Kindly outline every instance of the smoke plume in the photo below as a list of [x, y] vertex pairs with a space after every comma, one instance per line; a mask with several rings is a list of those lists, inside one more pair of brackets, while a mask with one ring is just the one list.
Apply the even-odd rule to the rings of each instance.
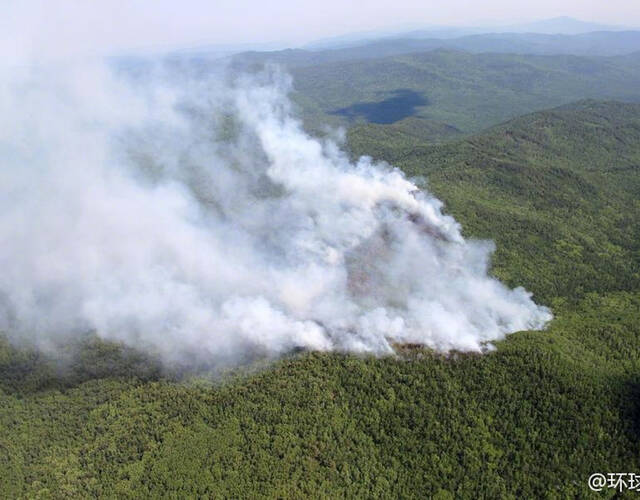
[[416, 343], [440, 350], [480, 351], [512, 331], [543, 328], [551, 316], [547, 309], [536, 305], [524, 288], [509, 289], [488, 274], [492, 243], [464, 240], [455, 219], [442, 213], [442, 203], [393, 168], [364, 157], [353, 164], [334, 141], [309, 137], [294, 117], [287, 96], [290, 80], [276, 72], [233, 78], [223, 73], [172, 70], [114, 71], [99, 65], [82, 64], [63, 68], [28, 67], [3, 75], [0, 93], [0, 329], [14, 339], [26, 339], [44, 347], [86, 331], [156, 353], [171, 361], [192, 358], [232, 364], [252, 356], [276, 356], [296, 348], [381, 353], [392, 352], [394, 343]]

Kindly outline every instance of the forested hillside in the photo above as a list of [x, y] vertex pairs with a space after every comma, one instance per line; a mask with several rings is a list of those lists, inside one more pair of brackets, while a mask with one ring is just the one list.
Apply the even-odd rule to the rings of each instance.
[[496, 274], [512, 285], [523, 283], [544, 301], [551, 301], [554, 297], [579, 298], [590, 292], [637, 290], [640, 284], [640, 132], [640, 105], [611, 102], [583, 101], [575, 104], [518, 118], [462, 141], [439, 145], [421, 145], [408, 134], [390, 135], [384, 140], [379, 126], [365, 125], [353, 128], [348, 135], [354, 155], [367, 153], [401, 168], [410, 176], [426, 176], [429, 188], [447, 203], [447, 209], [461, 222], [468, 235], [492, 239], [498, 244], [494, 261]]
[[589, 56], [608, 56], [629, 54], [640, 50], [640, 31], [633, 30], [621, 31], [608, 31], [604, 29], [593, 29], [586, 33], [562, 34], [553, 30], [549, 33], [536, 32], [533, 26], [530, 32], [473, 33], [455, 37], [456, 29], [430, 32], [417, 31], [369, 40], [357, 40], [342, 46], [315, 50], [293, 49], [265, 52], [244, 52], [234, 56], [234, 63], [241, 65], [248, 65], [267, 62], [283, 64], [289, 67], [308, 66], [336, 62], [370, 59], [442, 49], [467, 51], [472, 53], [545, 54], [559, 54]]
[[[123, 498], [204, 496], [242, 498], [362, 497], [437, 498], [588, 498], [587, 478], [594, 472], [640, 471], [640, 105], [587, 101], [525, 116], [463, 139], [434, 145], [430, 138], [435, 129], [441, 142], [459, 134], [455, 129], [410, 120], [402, 126], [369, 124], [353, 127], [347, 137], [353, 155], [366, 153], [391, 162], [413, 176], [426, 176], [428, 186], [463, 226], [466, 237], [491, 238], [498, 244], [492, 272], [512, 286], [521, 285], [534, 292], [536, 301], [551, 306], [556, 317], [547, 332], [517, 332], [498, 344], [496, 351], [483, 355], [453, 353], [446, 356], [415, 348], [399, 347], [398, 357], [377, 358], [300, 352], [269, 366], [256, 366], [211, 382], [206, 376], [163, 368], [142, 355], [91, 339], [69, 348], [62, 361], [0, 342], [0, 489], [3, 497], [85, 498], [104, 495]], [[524, 69], [533, 67], [523, 63], [522, 87], [537, 84]], [[436, 53], [425, 57], [453, 58], [466, 56]], [[471, 118], [469, 129], [480, 126], [481, 118]], [[619, 74], [620, 90], [628, 73]]]
[[426, 121], [434, 128], [453, 127], [465, 133], [476, 132], [514, 117], [587, 98], [639, 102], [640, 98], [640, 58], [638, 54], [614, 57], [541, 56], [491, 53], [477, 54], [447, 50], [435, 51], [375, 59], [334, 63], [292, 68], [296, 100], [300, 105], [308, 128], [321, 129], [323, 123], [350, 125], [358, 122], [388, 124], [410, 117]]

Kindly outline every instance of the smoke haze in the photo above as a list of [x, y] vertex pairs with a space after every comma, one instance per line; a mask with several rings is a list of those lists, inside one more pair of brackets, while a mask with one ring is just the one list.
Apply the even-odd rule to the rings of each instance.
[[488, 274], [492, 243], [464, 240], [456, 220], [442, 213], [442, 204], [391, 167], [363, 158], [353, 165], [334, 140], [318, 140], [307, 135], [293, 115], [287, 96], [291, 81], [277, 72], [232, 78], [222, 70], [202, 76], [179, 68], [148, 71], [135, 77], [100, 65], [84, 64], [61, 68], [29, 67], [3, 75], [0, 94], [0, 328], [14, 340], [29, 340], [45, 349], [70, 336], [94, 330], [99, 336], [157, 353], [170, 362], [190, 359], [233, 364], [253, 356], [276, 356], [296, 348], [390, 354], [394, 343], [419, 343], [438, 350], [482, 351], [489, 343], [517, 330], [543, 328], [552, 315], [521, 288], [510, 290]]

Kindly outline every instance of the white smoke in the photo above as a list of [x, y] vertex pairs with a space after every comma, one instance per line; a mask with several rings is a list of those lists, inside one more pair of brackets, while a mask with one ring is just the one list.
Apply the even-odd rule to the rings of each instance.
[[293, 117], [287, 97], [289, 81], [276, 73], [231, 80], [223, 75], [183, 76], [178, 66], [168, 73], [118, 76], [103, 67], [84, 64], [76, 67], [20, 70], [4, 76], [0, 97], [0, 329], [13, 338], [28, 338], [44, 347], [66, 336], [94, 329], [100, 336], [159, 353], [170, 361], [193, 355], [205, 361], [234, 363], [254, 354], [275, 356], [295, 348], [390, 353], [394, 343], [416, 343], [440, 350], [484, 350], [490, 342], [517, 330], [542, 328], [552, 316], [546, 308], [537, 306], [523, 288], [509, 289], [488, 275], [491, 243], [464, 240], [454, 219], [442, 213], [442, 203], [417, 187], [398, 170], [362, 158], [354, 165], [335, 143], [309, 137]]

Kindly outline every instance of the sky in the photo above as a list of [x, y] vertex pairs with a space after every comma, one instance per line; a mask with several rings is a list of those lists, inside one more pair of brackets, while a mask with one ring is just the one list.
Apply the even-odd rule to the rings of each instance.
[[80, 55], [123, 53], [131, 50], [148, 51], [191, 47], [208, 44], [230, 45], [268, 43], [291, 46], [301, 45], [317, 39], [358, 31], [391, 29], [403, 26], [437, 25], [472, 26], [530, 21], [560, 16], [569, 16], [592, 22], [640, 27], [640, 2], [633, 0], [487, 0], [449, 0], [445, 2], [429, 0], [377, 0], [350, 2], [343, 0], [324, 0], [317, 2], [298, 0], [217, 0], [145, 0], [0, 0], [0, 57], [6, 60], [40, 57], [61, 58]]

